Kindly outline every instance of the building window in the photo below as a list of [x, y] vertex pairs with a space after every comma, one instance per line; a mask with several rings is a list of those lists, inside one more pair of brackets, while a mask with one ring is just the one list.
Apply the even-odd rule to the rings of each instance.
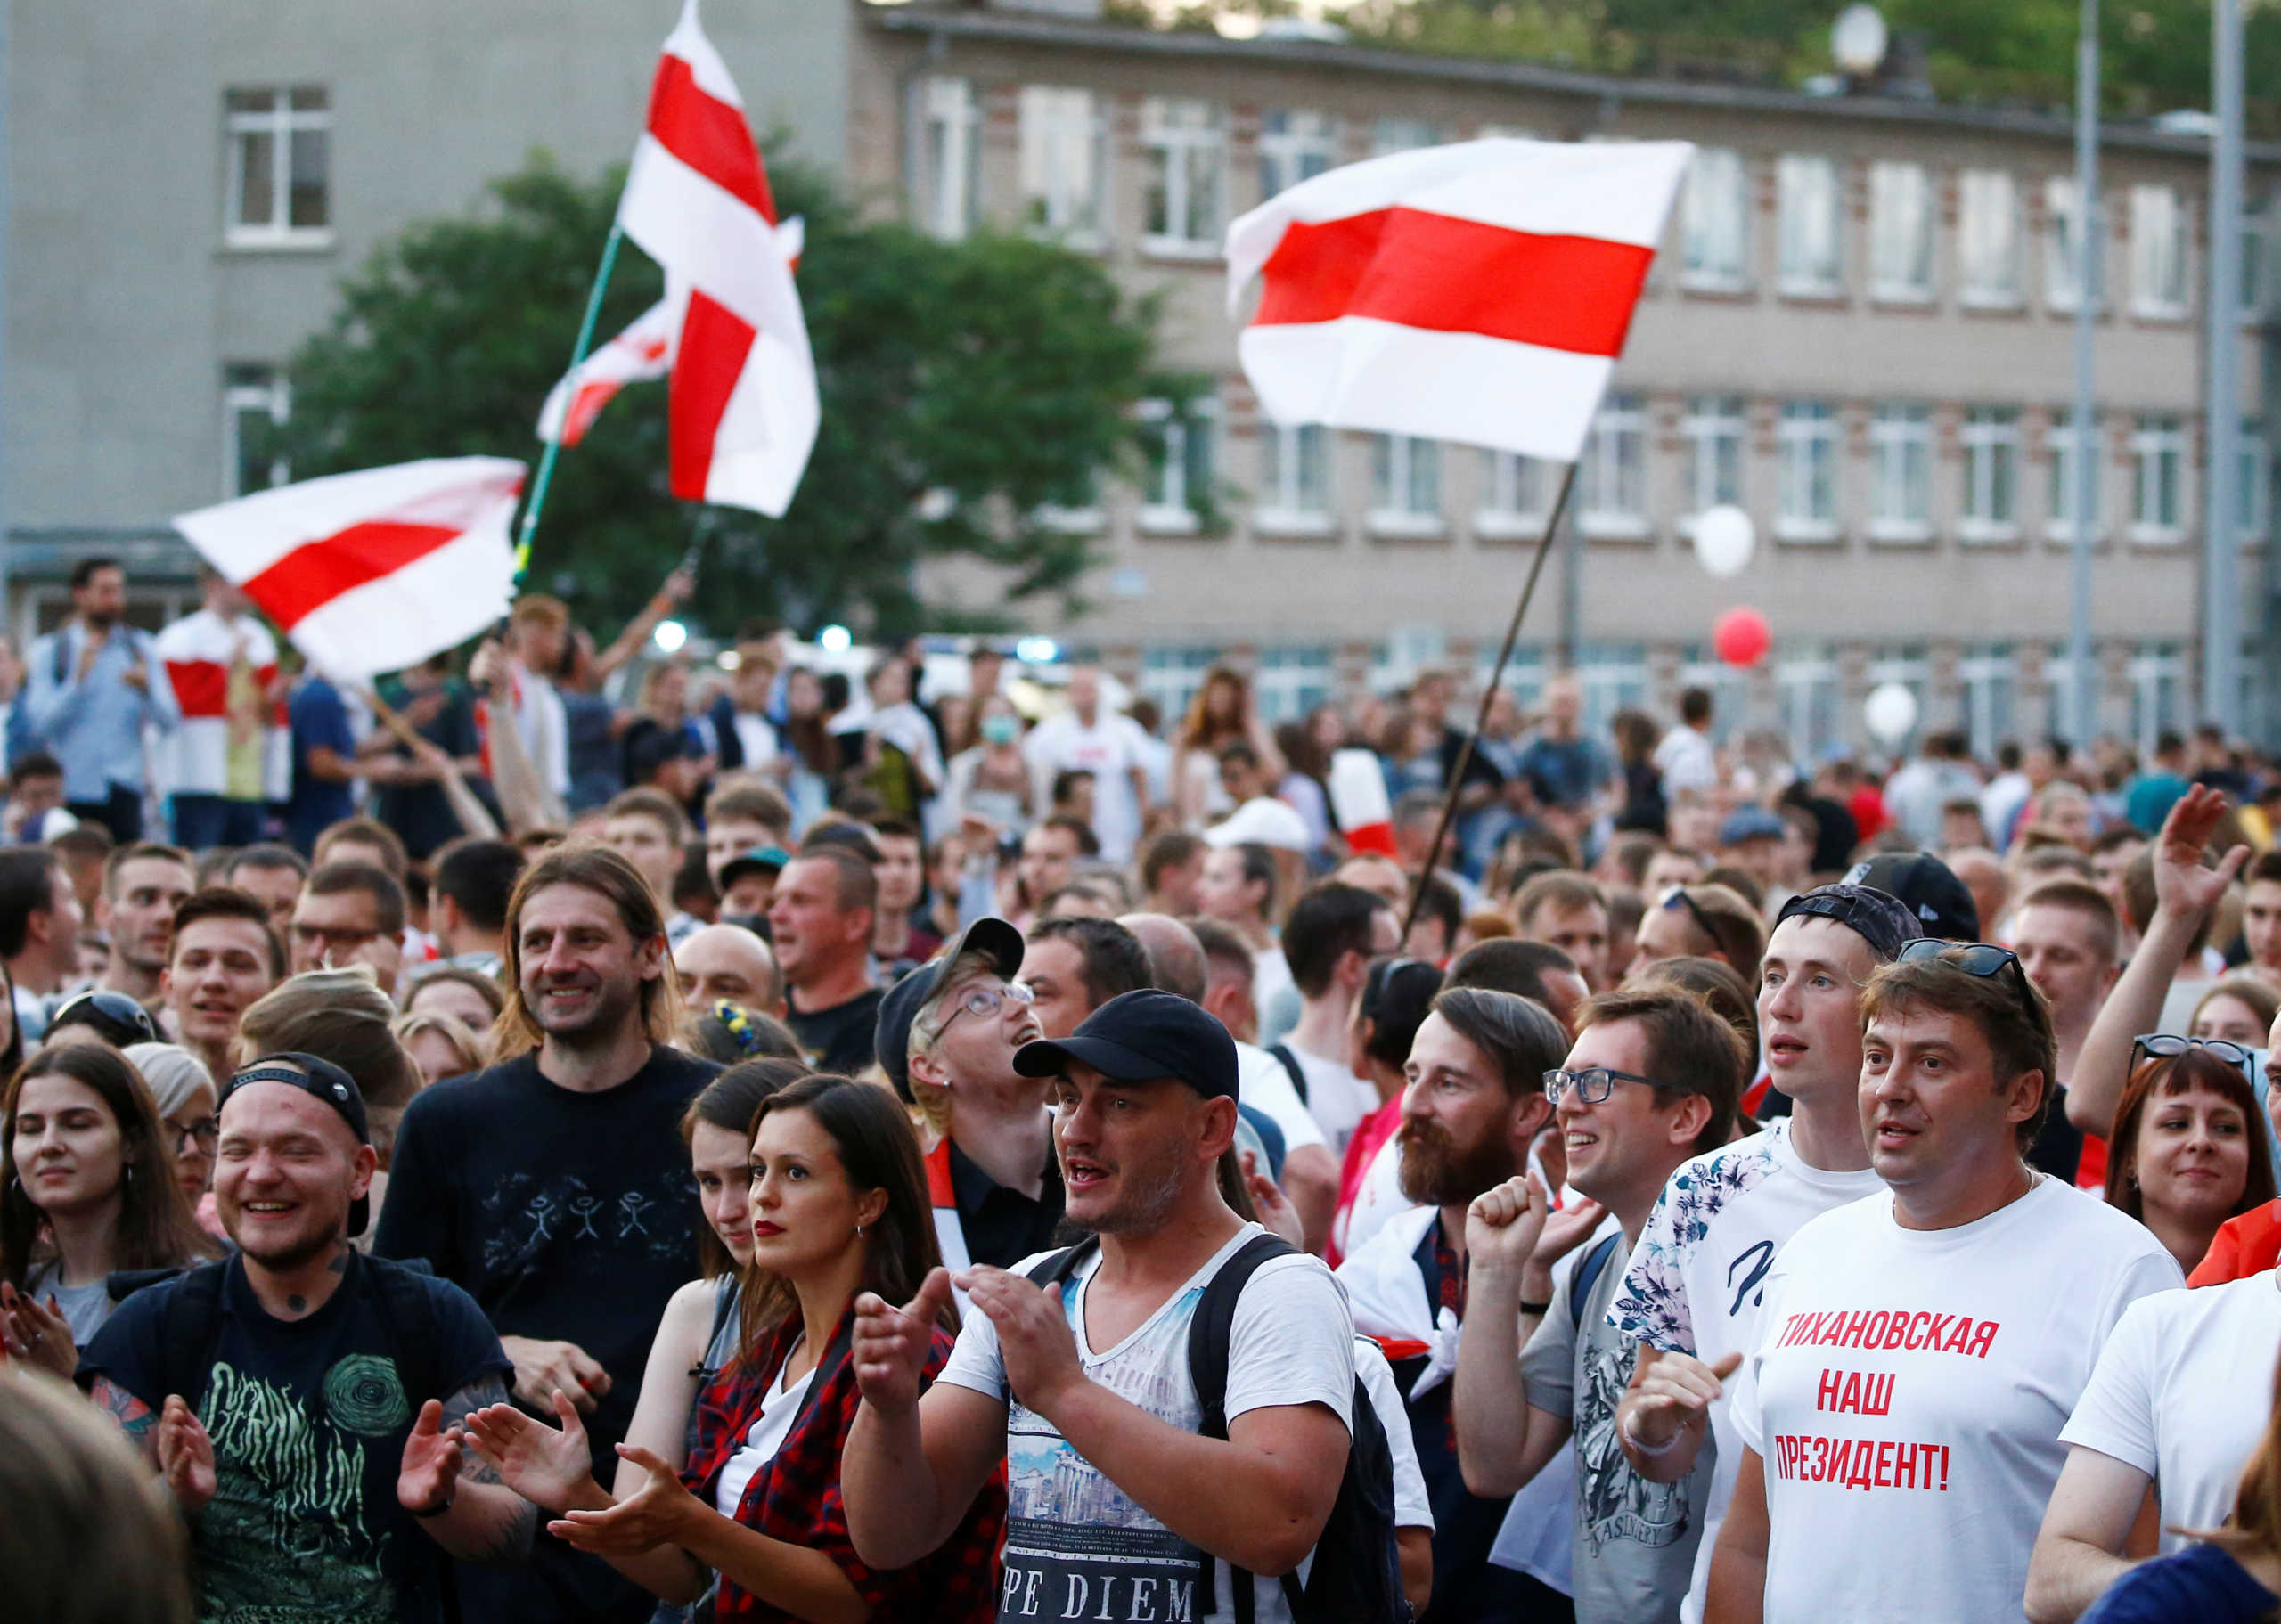
[[331, 243], [332, 221], [330, 206], [330, 137], [331, 126], [329, 91], [323, 86], [231, 90], [225, 93], [225, 128], [229, 158], [225, 207], [225, 241], [233, 246], [266, 247], [325, 246]]
[[2017, 535], [2017, 486], [2020, 453], [2020, 418], [2016, 409], [1977, 405], [1966, 410], [1961, 433], [1964, 469], [1964, 486], [1959, 535], [1966, 542], [2007, 542]]
[[1369, 526], [1375, 533], [1390, 535], [1432, 535], [1440, 534], [1443, 524], [1441, 509], [1439, 444], [1417, 437], [1378, 435], [1372, 438], [1373, 491]]
[[1779, 233], [1779, 288], [1783, 293], [1827, 297], [1841, 292], [1842, 196], [1835, 161], [1825, 157], [1791, 154], [1781, 157], [1777, 168]]
[[2003, 171], [1966, 170], [1958, 178], [1958, 249], [1960, 298], [1967, 306], [1987, 308], [2015, 307], [2023, 301], [2021, 249], [2023, 233], [2021, 203], [2013, 176]]
[[2077, 306], [2080, 280], [2078, 261], [2081, 247], [2081, 226], [2073, 176], [2052, 176], [2046, 182], [2045, 204], [2048, 224], [2044, 239], [2044, 285], [2046, 306], [2056, 312], [2073, 312]]
[[2139, 644], [2129, 661], [2131, 705], [2131, 735], [2143, 756], [2151, 757], [2163, 731], [2183, 731], [2190, 718], [2187, 712], [2187, 678], [2186, 660], [2175, 645], [2164, 643]]
[[1641, 396], [1618, 392], [1604, 397], [1584, 448], [1578, 480], [1579, 526], [1587, 536], [1639, 537], [1649, 532], [1646, 488], [1647, 415]]
[[2262, 543], [2268, 528], [2268, 502], [2270, 481], [2269, 459], [2261, 421], [2252, 419], [2243, 421], [2237, 449], [2237, 475], [2234, 505], [2239, 535], [2246, 543]]
[[1143, 400], [1137, 408], [1149, 472], [1138, 521], [1144, 531], [1158, 534], [1194, 534], [1202, 528], [1203, 516], [1212, 499], [1215, 475], [1216, 432], [1220, 410], [1216, 396], [1205, 396], [1180, 403], [1161, 399]]
[[1810, 542], [1830, 541], [1838, 537], [1837, 489], [1838, 425], [1836, 407], [1825, 401], [1802, 400], [1783, 403], [1778, 425], [1778, 535], [1786, 540]]
[[1330, 701], [1334, 674], [1333, 652], [1329, 647], [1304, 646], [1262, 649], [1252, 678], [1254, 705], [1261, 720], [1272, 726], [1285, 722], [1303, 722], [1313, 710]]
[[1743, 289], [1748, 282], [1749, 176], [1742, 155], [1728, 148], [1699, 148], [1689, 167], [1681, 202], [1683, 286], [1724, 291]]
[[1746, 423], [1745, 402], [1740, 396], [1689, 396], [1680, 426], [1687, 453], [1685, 510], [1690, 517], [1713, 506], [1742, 502], [1742, 469]]
[[981, 145], [978, 108], [972, 84], [962, 78], [933, 77], [920, 80], [913, 92], [919, 98], [921, 153], [919, 166], [917, 210], [921, 228], [944, 240], [961, 240], [975, 225], [979, 200]]
[[1162, 715], [1174, 719], [1185, 714], [1203, 684], [1206, 674], [1222, 657], [1218, 648], [1174, 648], [1150, 649], [1144, 653], [1140, 687], [1144, 696], [1154, 701]]
[[1922, 542], [1931, 536], [1932, 428], [1929, 408], [1922, 404], [1887, 403], [1876, 406], [1870, 428], [1871, 491], [1870, 533], [1874, 540]]
[[1082, 88], [1032, 86], [1022, 87], [1018, 97], [1019, 170], [1023, 218], [1031, 228], [1079, 247], [1097, 245], [1102, 239], [1102, 203], [1107, 162], [1104, 123], [1091, 92]]
[[2169, 543], [2180, 539], [2184, 532], [2186, 436], [2179, 418], [2164, 415], [2140, 415], [2135, 421], [2130, 441], [2134, 492], [2131, 538], [2137, 541]]
[[1143, 105], [1143, 139], [1149, 153], [1144, 200], [1144, 249], [1153, 253], [1195, 257], [1218, 255], [1221, 246], [1225, 137], [1217, 107], [1203, 101], [1152, 97]]
[[1553, 485], [1552, 464], [1509, 453], [1483, 451], [1481, 497], [1476, 504], [1473, 527], [1476, 536], [1495, 540], [1539, 536], [1549, 518]]
[[2187, 220], [2185, 208], [2176, 189], [2167, 185], [2137, 185], [2130, 191], [2132, 313], [2142, 316], [2166, 318], [2182, 316], [2187, 312]]
[[1814, 759], [1830, 745], [1841, 740], [1843, 698], [1840, 666], [1818, 649], [1799, 657], [1781, 660], [1774, 668], [1784, 730], [1788, 739], [1792, 759], [1802, 762]]
[[1447, 137], [1441, 126], [1430, 120], [1400, 118], [1382, 118], [1376, 121], [1373, 128], [1372, 154], [1378, 156], [1442, 145]]
[[272, 367], [234, 364], [226, 370], [224, 392], [222, 494], [228, 499], [290, 482], [290, 464], [283, 454], [281, 432], [290, 417], [290, 388], [282, 375]]
[[1880, 161], [1870, 167], [1871, 297], [1892, 302], [1925, 302], [1933, 297], [1934, 211], [1930, 175], [1922, 165]]
[[1260, 425], [1261, 473], [1254, 524], [1261, 530], [1286, 534], [1326, 534], [1332, 528], [1329, 433], [1318, 423], [1283, 428], [1265, 420]]
[[1328, 171], [1337, 161], [1337, 123], [1320, 112], [1292, 110], [1271, 110], [1262, 114], [1259, 143], [1261, 200], [1271, 199], [1295, 185]]
[[[2073, 540], [2076, 495], [2077, 439], [2073, 412], [2055, 414], [2048, 436], [2050, 480], [2047, 503], [2047, 532], [2054, 540]], [[2099, 445], [2096, 419], [2093, 427], [2093, 459], [2091, 524], [2096, 537], [2103, 522], [2104, 448]]]
[[2018, 737], [2013, 718], [2018, 692], [2018, 663], [2009, 645], [1996, 645], [1965, 656], [1958, 664], [1958, 673], [1963, 684], [1966, 727], [1974, 756], [1990, 760], [2002, 743]]

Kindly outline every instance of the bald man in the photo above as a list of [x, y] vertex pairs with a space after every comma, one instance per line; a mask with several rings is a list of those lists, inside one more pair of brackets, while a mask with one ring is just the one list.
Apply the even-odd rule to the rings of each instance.
[[674, 965], [686, 1007], [693, 1012], [707, 1011], [717, 1002], [726, 1001], [749, 1012], [785, 1018], [786, 1008], [781, 981], [770, 947], [755, 932], [737, 925], [719, 924], [702, 927], [686, 938], [674, 954]]
[[[1239, 1101], [1272, 1119], [1285, 1136], [1285, 1154], [1280, 1185], [1299, 1216], [1310, 1251], [1320, 1252], [1338, 1194], [1339, 1170], [1320, 1130], [1293, 1087], [1287, 1069], [1267, 1051], [1237, 1039]], [[1133, 913], [1116, 920], [1142, 944], [1154, 985], [1202, 1007], [1208, 984], [1207, 960], [1200, 941], [1188, 925], [1164, 914]]]

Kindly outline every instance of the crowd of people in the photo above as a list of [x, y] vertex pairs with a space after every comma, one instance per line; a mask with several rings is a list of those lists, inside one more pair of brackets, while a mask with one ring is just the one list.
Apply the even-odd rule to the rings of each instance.
[[[294, 1624], [791, 1620], [2256, 1620], [2281, 1606], [2281, 1155], [2264, 1063], [2281, 998], [2281, 779], [2217, 736], [2163, 739], [2153, 760], [2037, 745], [1985, 767], [1950, 735], [1895, 763], [1791, 763], [1762, 739], [1718, 739], [1709, 696], [1590, 735], [1574, 678], [1492, 698], [1476, 738], [1451, 676], [1270, 730], [1239, 672], [1216, 668], [1171, 729], [1081, 667], [1049, 705], [985, 649], [959, 692], [929, 692], [915, 650], [884, 657], [851, 696], [755, 627], [715, 691], [653, 663], [624, 713], [602, 697], [682, 583], [600, 656], [558, 601], [529, 596], [461, 674], [440, 660], [376, 700], [280, 665], [276, 641], [228, 585], [156, 639], [126, 629], [116, 566], [75, 576], [73, 617], [12, 668], [7, 845], [0, 847], [0, 1470], [20, 1537], [0, 1531], [0, 1593], [40, 1598], [38, 1617]], [[1371, 751], [1391, 818], [1347, 828], [1333, 758]], [[23, 1449], [73, 1465], [43, 1487]]]

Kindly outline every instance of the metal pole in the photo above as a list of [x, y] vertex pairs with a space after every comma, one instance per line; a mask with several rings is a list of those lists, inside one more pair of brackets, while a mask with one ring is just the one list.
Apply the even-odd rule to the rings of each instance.
[[[12, 6], [0, 4], [0, 634], [14, 640], [14, 608], [10, 590], [11, 539], [8, 525], [7, 456], [12, 446], [5, 428], [4, 408], [15, 398], [5, 387], [6, 275], [8, 254], [12, 245], [9, 227], [11, 202], [8, 78], [12, 61], [9, 25]], [[29, 639], [18, 653], [29, 653]]]
[[2073, 526], [2071, 581], [2069, 736], [2077, 746], [2087, 745], [2097, 727], [2096, 689], [2091, 631], [2091, 575], [2098, 466], [2094, 383], [2096, 329], [2102, 283], [2103, 215], [2098, 182], [2099, 86], [2099, 0], [2081, 0], [2079, 29], [2076, 144], [2077, 305], [2074, 327], [2073, 435]]
[[1491, 673], [1484, 687], [1473, 730], [1467, 735], [1451, 775], [1435, 834], [1412, 891], [1402, 925], [1401, 938], [1406, 944], [1420, 909], [1427, 883], [1432, 877], [1443, 844], [1449, 838], [1459, 795], [1477, 741], [1486, 723], [1492, 703], [1514, 649], [1525, 612], [1533, 596], [1554, 538], [1567, 510], [1579, 464], [1568, 465]]
[[2240, 420], [2241, 314], [2239, 309], [2243, 192], [2243, 21], [2240, 0], [2214, 0], [2212, 29], [2212, 104], [2217, 126], [2212, 138], [2205, 413], [2206, 472], [2203, 670], [2203, 713], [2233, 737], [2241, 731], [2239, 513], [2236, 489]]
[[[1556, 513], [1561, 557], [1560, 588], [1560, 618], [1557, 652], [1558, 669], [1575, 670], [1581, 663], [1582, 618], [1582, 576], [1583, 562], [1582, 538], [1573, 514], [1566, 510], [1566, 486], [1564, 481], [1561, 503]], [[1577, 465], [1572, 464], [1567, 478], [1574, 479]]]
[[[568, 371], [575, 373], [588, 354], [603, 298], [623, 238], [622, 224], [614, 219], [585, 306]], [[560, 435], [546, 442], [520, 525], [516, 551], [516, 571], [519, 578], [528, 571], [533, 537], [545, 502], [560, 445]]]

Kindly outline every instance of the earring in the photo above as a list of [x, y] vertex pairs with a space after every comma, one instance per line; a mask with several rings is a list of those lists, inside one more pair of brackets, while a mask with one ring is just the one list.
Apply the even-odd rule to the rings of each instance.
[[855, 1236], [859, 1240], [864, 1236], [864, 1225], [859, 1220], [855, 1225], [854, 1231]]

